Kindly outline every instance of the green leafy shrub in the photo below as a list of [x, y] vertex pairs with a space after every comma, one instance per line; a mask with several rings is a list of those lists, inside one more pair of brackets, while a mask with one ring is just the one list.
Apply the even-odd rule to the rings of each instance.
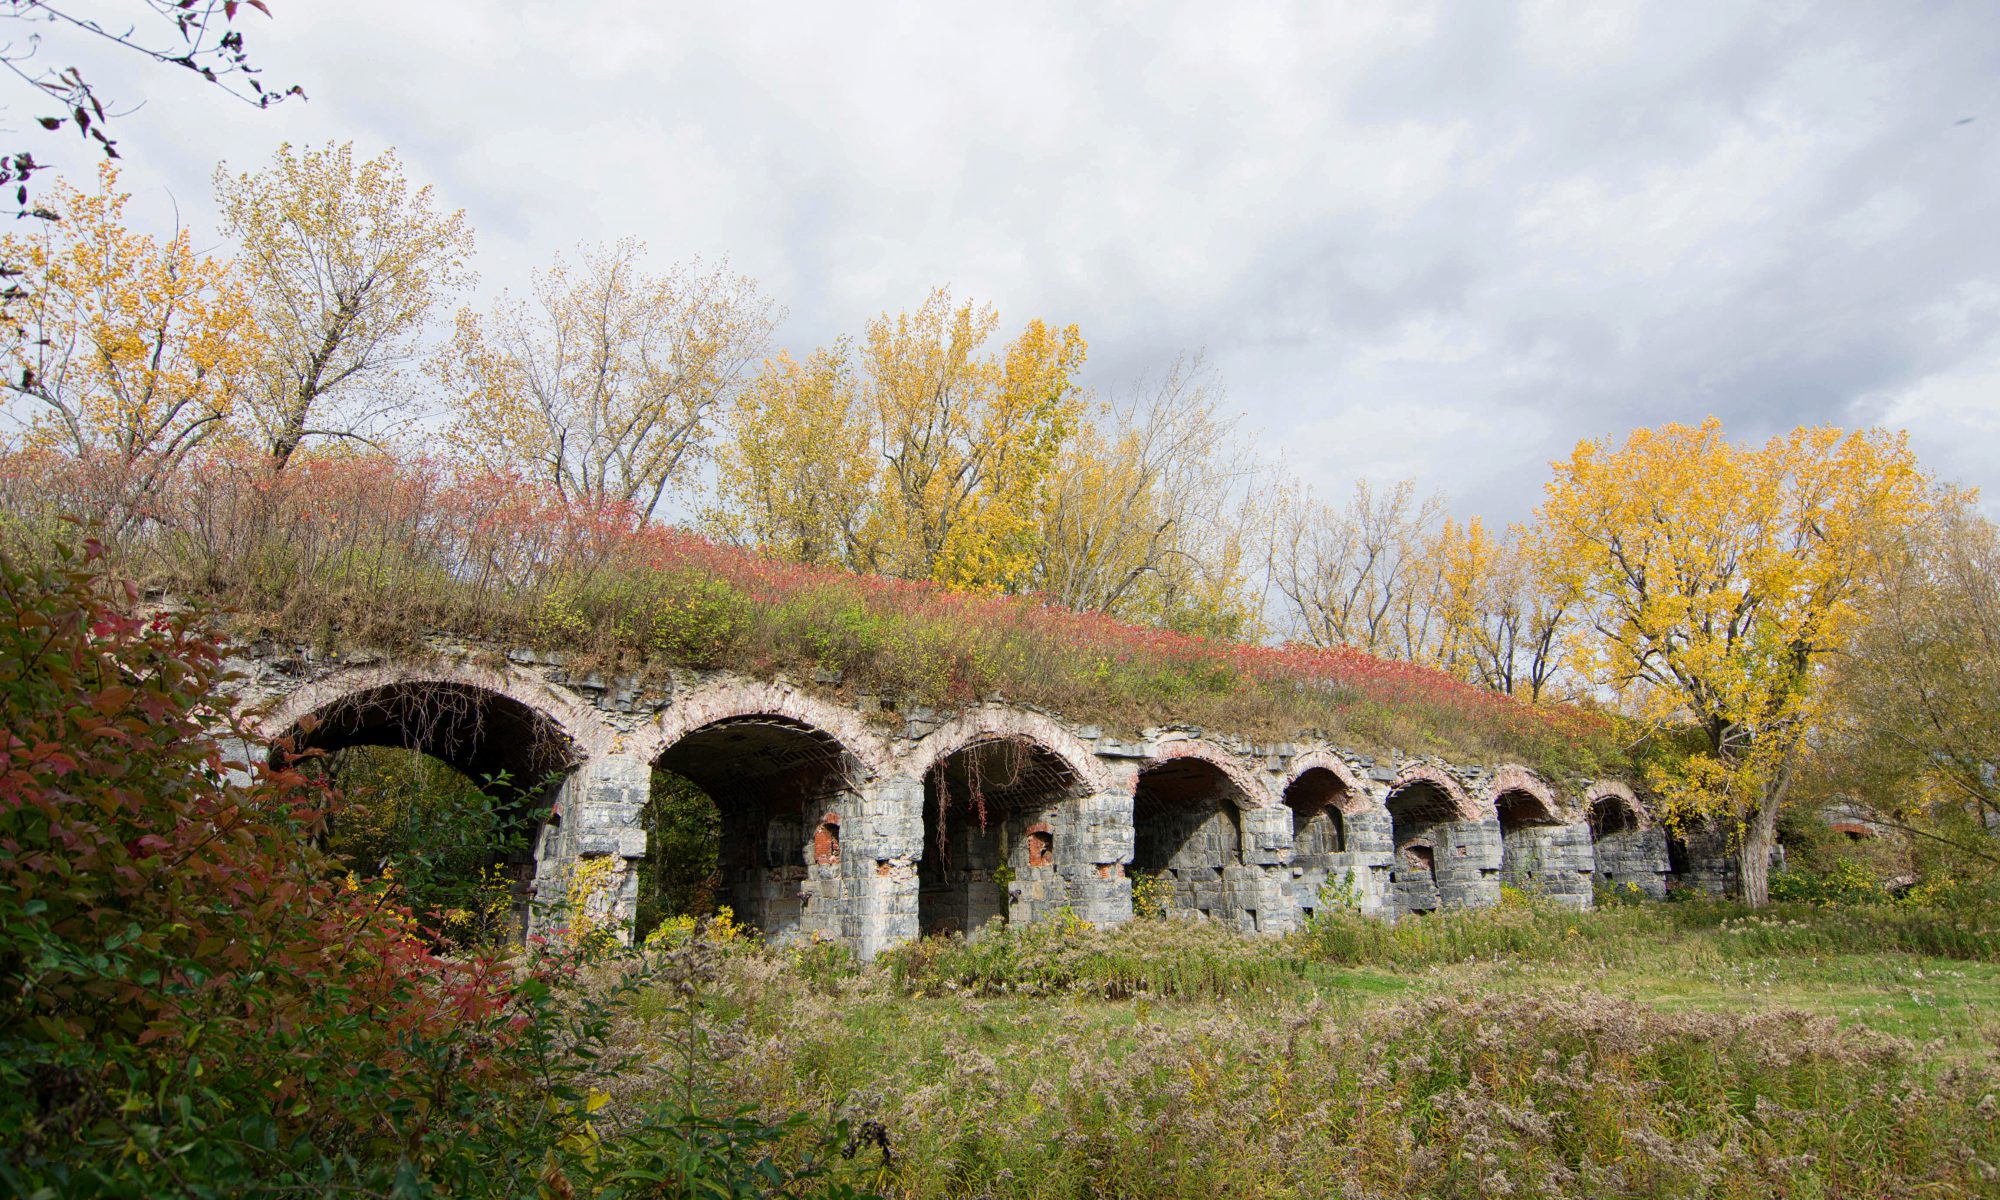
[[1821, 870], [1789, 869], [1773, 872], [1769, 879], [1769, 897], [1772, 901], [1823, 904], [1858, 904], [1879, 903], [1889, 899], [1869, 870], [1852, 860], [1837, 859]]
[[321, 775], [339, 792], [324, 844], [359, 885], [384, 889], [413, 915], [441, 948], [462, 951], [496, 948], [516, 941], [521, 933], [514, 883], [506, 862], [522, 855], [543, 815], [533, 798], [536, 788], [520, 789], [504, 772], [479, 784], [422, 751], [366, 746], [349, 748], [307, 765], [308, 772]]
[[[595, 964], [578, 948], [556, 945], [522, 963], [437, 957], [413, 914], [385, 891], [348, 886], [340, 864], [319, 847], [335, 797], [301, 772], [227, 761], [223, 745], [251, 745], [245, 730], [219, 725], [222, 651], [188, 616], [133, 617], [134, 594], [97, 576], [94, 552], [29, 569], [0, 554], [0, 909], [0, 1191], [21, 1196], [331, 1194], [496, 1196], [643, 1193], [624, 1178], [669, 1154], [686, 1154], [685, 1195], [758, 1195], [777, 1169], [788, 1194], [848, 1195], [798, 1143], [796, 1122], [752, 1127], [679, 1101], [610, 1108], [599, 1097], [635, 1067], [636, 1052], [613, 1052], [611, 1034], [665, 960], [619, 952]], [[775, 1148], [748, 1158], [738, 1150], [751, 1143]]]
[[1133, 872], [1132, 877], [1132, 905], [1135, 918], [1143, 920], [1164, 920], [1168, 914], [1172, 892], [1171, 880], [1158, 873]]

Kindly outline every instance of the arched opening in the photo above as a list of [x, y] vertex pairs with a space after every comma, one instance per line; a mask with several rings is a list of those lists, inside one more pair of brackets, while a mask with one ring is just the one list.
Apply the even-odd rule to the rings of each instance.
[[548, 852], [555, 805], [563, 780], [583, 755], [552, 719], [519, 701], [472, 684], [409, 680], [347, 694], [301, 722], [285, 736], [294, 753], [316, 751], [306, 768], [332, 782], [345, 798], [329, 822], [328, 847], [362, 880], [392, 880], [399, 901], [409, 905], [440, 944], [459, 949], [516, 942], [525, 934], [538, 863]]
[[706, 916], [727, 905], [736, 919], [777, 940], [803, 935], [844, 936], [842, 902], [845, 892], [839, 830], [862, 772], [852, 755], [830, 734], [786, 717], [749, 715], [722, 719], [697, 728], [667, 747], [655, 761], [650, 800], [642, 819], [649, 831], [648, 858], [641, 868], [639, 937], [667, 916]]
[[1143, 888], [1151, 890], [1165, 915], [1209, 917], [1252, 932], [1257, 928], [1255, 890], [1244, 876], [1239, 808], [1250, 800], [1218, 765], [1192, 756], [1166, 759], [1144, 768], [1139, 774], [1133, 807], [1135, 906], [1142, 903]]
[[1593, 843], [1601, 843], [1610, 839], [1638, 832], [1640, 824], [1637, 814], [1623, 798], [1616, 795], [1605, 795], [1594, 801], [1590, 806], [1588, 818]]
[[1588, 804], [1587, 819], [1592, 843], [1593, 881], [1596, 887], [1613, 890], [1620, 895], [1640, 894], [1661, 899], [1666, 895], [1665, 874], [1686, 868], [1686, 849], [1676, 838], [1669, 842], [1661, 828], [1647, 824], [1634, 797], [1621, 788], [1596, 795]]
[[1292, 817], [1294, 891], [1302, 918], [1310, 919], [1320, 910], [1322, 894], [1330, 879], [1351, 889], [1358, 883], [1345, 869], [1344, 857], [1349, 849], [1345, 808], [1354, 799], [1346, 781], [1327, 767], [1313, 767], [1302, 772], [1287, 786], [1283, 799]]
[[1552, 876], [1560, 868], [1555, 859], [1550, 831], [1562, 824], [1542, 798], [1526, 790], [1510, 790], [1501, 793], [1494, 801], [1501, 834], [1501, 880], [1504, 885], [1526, 892], [1549, 891]]
[[1284, 799], [1293, 816], [1294, 864], [1310, 863], [1323, 867], [1330, 864], [1318, 860], [1347, 851], [1344, 807], [1350, 796], [1348, 785], [1327, 768], [1312, 768], [1302, 773], [1287, 787]]
[[1438, 859], [1444, 848], [1444, 829], [1461, 816], [1456, 802], [1439, 784], [1419, 778], [1392, 790], [1385, 803], [1391, 817], [1394, 857], [1390, 875], [1392, 911], [1398, 915], [1429, 913], [1441, 907], [1442, 899], [1437, 877]]
[[973, 933], [992, 920], [1031, 921], [1059, 906], [1065, 899], [1057, 864], [1069, 848], [1063, 842], [1069, 819], [1063, 803], [1078, 794], [1077, 774], [1055, 753], [1024, 739], [1008, 737], [975, 742], [939, 760], [924, 775], [924, 843], [918, 866], [919, 929], [925, 934]]

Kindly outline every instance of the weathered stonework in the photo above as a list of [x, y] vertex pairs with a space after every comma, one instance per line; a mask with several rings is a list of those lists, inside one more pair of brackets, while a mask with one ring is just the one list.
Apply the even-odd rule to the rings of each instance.
[[[954, 713], [894, 708], [868, 695], [842, 702], [789, 682], [687, 672], [661, 682], [571, 674], [559, 655], [439, 642], [420, 659], [319, 658], [302, 649], [255, 646], [239, 659], [241, 701], [266, 739], [328, 749], [355, 744], [415, 744], [465, 769], [553, 779], [549, 820], [521, 874], [539, 906], [562, 899], [575, 863], [594, 858], [642, 859], [647, 852], [641, 818], [656, 768], [687, 777], [712, 796], [723, 816], [724, 892], [739, 916], [774, 937], [838, 939], [864, 957], [933, 929], [973, 933], [990, 920], [1037, 921], [1067, 909], [1088, 922], [1113, 925], [1131, 918], [1134, 873], [1161, 877], [1176, 915], [1213, 919], [1249, 933], [1284, 932], [1334, 902], [1386, 917], [1497, 903], [1503, 882], [1583, 908], [1596, 884], [1636, 883], [1649, 895], [1665, 894], [1666, 840], [1627, 788], [1603, 782], [1569, 803], [1551, 783], [1514, 764], [1490, 769], [1426, 760], [1379, 760], [1318, 742], [1261, 744], [1169, 727], [1116, 738], [1094, 726], [995, 701]], [[624, 870], [603, 905], [628, 920], [636, 902], [637, 873]]]
[[1665, 899], [1671, 866], [1666, 831], [1652, 820], [1629, 787], [1615, 781], [1598, 781], [1585, 794], [1588, 829], [1595, 845], [1591, 863], [1595, 885], [1607, 888], [1633, 888], [1650, 899]]

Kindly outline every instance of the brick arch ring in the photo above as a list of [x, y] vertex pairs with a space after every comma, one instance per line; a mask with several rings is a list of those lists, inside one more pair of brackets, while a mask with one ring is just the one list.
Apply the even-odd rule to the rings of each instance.
[[1484, 808], [1470, 796], [1456, 777], [1438, 767], [1425, 763], [1412, 763], [1402, 768], [1389, 785], [1385, 794], [1385, 803], [1402, 789], [1417, 784], [1431, 785], [1447, 798], [1454, 808], [1460, 820], [1476, 821], [1492, 814], [1490, 808]]
[[1632, 789], [1624, 783], [1616, 780], [1600, 780], [1593, 783], [1586, 791], [1583, 797], [1586, 813], [1600, 801], [1608, 799], [1615, 800], [1633, 817], [1637, 829], [1643, 830], [1652, 826], [1653, 820]]
[[1321, 748], [1308, 750], [1297, 755], [1290, 761], [1283, 785], [1286, 791], [1308, 772], [1317, 769], [1326, 770], [1342, 783], [1343, 793], [1334, 804], [1335, 808], [1345, 815], [1356, 815], [1376, 807], [1365, 788], [1344, 760], [1330, 750]]
[[1208, 763], [1218, 769], [1238, 792], [1240, 808], [1268, 808], [1276, 803], [1269, 786], [1261, 776], [1246, 768], [1237, 755], [1212, 742], [1197, 738], [1174, 738], [1156, 743], [1154, 754], [1140, 767], [1141, 777], [1146, 770], [1177, 759], [1194, 759]]
[[430, 660], [343, 668], [310, 680], [292, 691], [255, 722], [255, 728], [263, 739], [270, 742], [292, 733], [304, 719], [371, 692], [400, 687], [447, 685], [483, 692], [513, 701], [548, 722], [574, 746], [581, 760], [611, 752], [619, 736], [587, 702], [571, 692], [517, 668], [497, 669], [460, 661]]
[[883, 776], [891, 760], [882, 739], [865, 725], [864, 719], [853, 710], [788, 685], [753, 681], [707, 683], [675, 698], [656, 721], [629, 736], [618, 752], [651, 763], [688, 735], [710, 725], [738, 718], [772, 717], [792, 722], [832, 739], [856, 761], [868, 779]]
[[1109, 774], [1090, 747], [1055, 720], [1031, 711], [989, 705], [964, 712], [922, 739], [895, 763], [898, 773], [919, 780], [938, 763], [959, 751], [987, 743], [1012, 740], [1028, 743], [1056, 757], [1072, 773], [1085, 795], [1116, 790]]
[[1546, 818], [1551, 821], [1565, 821], [1568, 815], [1554, 791], [1532, 771], [1517, 764], [1506, 764], [1499, 768], [1487, 790], [1485, 804], [1496, 813], [1500, 797], [1512, 791], [1530, 796], [1542, 807]]

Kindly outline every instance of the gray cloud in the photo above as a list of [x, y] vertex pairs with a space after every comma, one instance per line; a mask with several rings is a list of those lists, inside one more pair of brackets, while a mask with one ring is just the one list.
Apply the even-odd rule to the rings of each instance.
[[1744, 438], [1811, 421], [1906, 424], [1932, 467], [1970, 483], [2000, 485], [2000, 261], [2000, 23], [1986, 4], [1812, 6], [1717, 3], [1030, 7], [969, 14], [941, 6], [806, 6], [754, 15], [630, 4], [353, 3], [284, 6], [254, 41], [275, 80], [304, 82], [313, 100], [264, 115], [233, 107], [179, 80], [131, 76], [150, 102], [125, 122], [131, 183], [172, 193], [191, 223], [207, 220], [207, 170], [221, 154], [247, 166], [283, 138], [394, 146], [480, 228], [486, 289], [517, 285], [559, 247], [636, 232], [663, 258], [728, 256], [790, 308], [781, 340], [804, 349], [916, 301], [936, 281], [997, 304], [1011, 324], [1033, 314], [1081, 323], [1092, 344], [1092, 381], [1107, 389], [1201, 346], [1271, 453], [1336, 489], [1358, 474], [1414, 477], [1497, 519], [1526, 514], [1553, 459], [1580, 438], [1714, 412]]

